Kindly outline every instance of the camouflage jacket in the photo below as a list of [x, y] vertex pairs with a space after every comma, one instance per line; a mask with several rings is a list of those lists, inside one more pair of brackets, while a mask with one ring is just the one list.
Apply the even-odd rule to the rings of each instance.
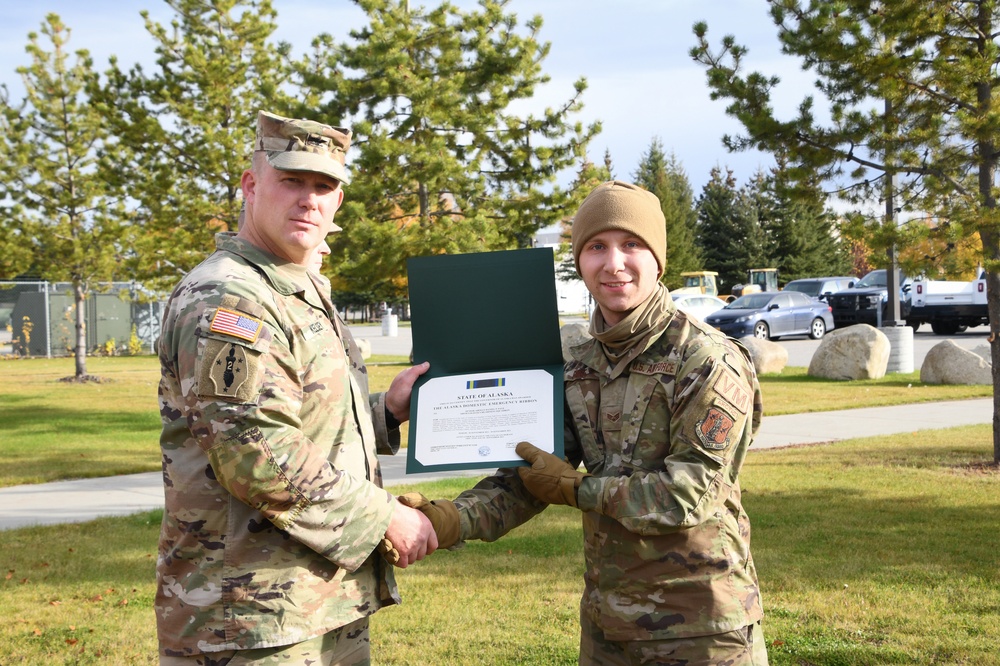
[[217, 251], [185, 277], [170, 296], [159, 341], [161, 440], [166, 505], [160, 536], [155, 607], [161, 652], [174, 655], [294, 644], [346, 624], [400, 600], [391, 569], [374, 550], [386, 531], [395, 504], [384, 489], [376, 453], [395, 453], [399, 444], [399, 430], [386, 431], [383, 394], [368, 395], [367, 375], [360, 352], [329, 299], [329, 284], [299, 266], [284, 262], [229, 234], [218, 234]]
[[[583, 514], [586, 569], [582, 608], [610, 640], [656, 640], [721, 633], [749, 625], [763, 617], [756, 572], [750, 550], [750, 522], [741, 504], [738, 474], [761, 417], [761, 395], [753, 366], [743, 349], [714, 329], [674, 310], [663, 332], [615, 378], [599, 342], [593, 339], [572, 349], [573, 359], [565, 367], [567, 457], [573, 465], [582, 462], [592, 477], [583, 481], [577, 498]], [[502, 470], [458, 498], [463, 537], [493, 540], [545, 507], [529, 496], [513, 470]]]

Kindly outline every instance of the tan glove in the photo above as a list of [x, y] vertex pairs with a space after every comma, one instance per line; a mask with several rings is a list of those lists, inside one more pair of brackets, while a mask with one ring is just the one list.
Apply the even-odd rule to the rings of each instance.
[[591, 475], [580, 472], [567, 462], [526, 442], [520, 442], [514, 450], [518, 455], [531, 464], [531, 467], [518, 467], [517, 471], [522, 481], [534, 497], [549, 504], [559, 504], [577, 507], [577, 491], [583, 479]]
[[431, 523], [437, 536], [439, 549], [449, 548], [459, 541], [460, 535], [460, 517], [456, 506], [451, 500], [435, 500], [431, 501], [421, 494], [415, 493], [407, 493], [397, 497], [399, 502], [411, 508], [419, 510], [427, 516]]
[[383, 537], [377, 547], [378, 551], [389, 564], [394, 565], [398, 563], [400, 556], [398, 551], [387, 537], [383, 536]]

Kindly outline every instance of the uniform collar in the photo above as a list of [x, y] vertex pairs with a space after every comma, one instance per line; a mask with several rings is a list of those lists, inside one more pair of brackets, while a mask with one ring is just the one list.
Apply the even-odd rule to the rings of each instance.
[[218, 251], [223, 251], [238, 255], [257, 268], [268, 280], [276, 291], [285, 296], [303, 292], [310, 293], [310, 280], [307, 268], [273, 255], [245, 240], [236, 236], [235, 232], [221, 232], [216, 235], [216, 247]]

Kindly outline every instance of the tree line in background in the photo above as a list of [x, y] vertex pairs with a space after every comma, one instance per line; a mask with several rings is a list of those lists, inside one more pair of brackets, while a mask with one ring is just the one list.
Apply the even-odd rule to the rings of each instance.
[[691, 57], [705, 68], [712, 98], [727, 100], [727, 112], [743, 125], [744, 134], [723, 139], [730, 150], [759, 149], [788, 159], [793, 173], [840, 184], [840, 197], [851, 205], [878, 201], [884, 213], [850, 215], [841, 232], [864, 240], [876, 252], [900, 252], [900, 263], [911, 275], [963, 268], [955, 259], [963, 255], [985, 267], [994, 393], [993, 463], [1000, 464], [1000, 263], [1000, 205], [998, 197], [1000, 94], [1000, 8], [993, 0], [929, 2], [913, 0], [881, 0], [873, 2], [818, 2], [799, 0], [768, 0], [767, 4], [783, 53], [794, 57], [816, 77], [814, 93], [803, 98], [790, 118], [779, 117], [771, 101], [779, 77], [745, 69], [748, 50], [729, 34], [714, 45], [707, 39], [708, 25], [696, 23]]
[[[550, 46], [537, 40], [540, 16], [520, 25], [502, 2], [483, 2], [476, 11], [461, 11], [447, 4], [427, 10], [394, 0], [357, 0], [370, 22], [343, 41], [319, 33], [304, 56], [294, 57], [290, 44], [272, 41], [278, 14], [269, 0], [166, 0], [175, 15], [167, 27], [142, 14], [158, 58], [149, 72], [137, 65], [126, 70], [114, 57], [100, 74], [86, 51], [70, 51], [70, 29], [53, 13], [28, 38], [29, 65], [18, 69], [26, 92], [19, 102], [0, 87], [0, 154], [6, 166], [0, 177], [4, 224], [0, 233], [0, 276], [28, 275], [73, 283], [78, 304], [98, 281], [135, 280], [165, 291], [212, 250], [215, 232], [236, 229], [241, 203], [239, 179], [249, 160], [257, 110], [350, 125], [355, 135], [351, 155], [352, 185], [337, 221], [351, 232], [335, 235], [327, 273], [342, 306], [406, 300], [406, 259], [411, 256], [529, 247], [536, 230], [566, 221], [592, 186], [613, 176], [609, 155], [601, 167], [587, 161], [587, 148], [601, 126], [576, 122], [587, 82], [578, 79], [571, 99], [538, 115], [514, 115], [510, 105], [533, 95], [548, 79], [541, 68]], [[655, 139], [633, 178], [661, 197], [668, 226], [669, 256], [666, 283], [673, 288], [682, 270], [718, 270], [724, 283], [739, 282], [746, 269], [763, 263], [780, 267], [787, 278], [844, 265], [818, 188], [809, 207], [791, 203], [779, 169], [737, 190], [731, 174], [718, 172], [696, 201], [680, 163]], [[82, 307], [78, 307], [77, 375], [86, 374]], [[571, 171], [572, 185], [562, 188], [556, 178]]]
[[[277, 14], [270, 0], [166, 0], [175, 15], [167, 27], [142, 14], [157, 57], [154, 68], [123, 68], [114, 57], [101, 75], [86, 51], [69, 52], [69, 28], [53, 13], [28, 38], [29, 65], [18, 69], [27, 92], [20, 102], [0, 87], [0, 202], [4, 222], [0, 231], [0, 275], [29, 274], [47, 280], [73, 282], [80, 303], [91, 285], [109, 280], [141, 280], [147, 287], [167, 290], [211, 251], [215, 232], [236, 229], [241, 205], [240, 176], [248, 164], [258, 110], [352, 126], [355, 135], [350, 164], [354, 179], [338, 221], [352, 233], [336, 235], [328, 274], [341, 300], [396, 301], [406, 296], [405, 258], [416, 255], [494, 250], [528, 245], [536, 229], [561, 221], [579, 202], [582, 187], [600, 176], [581, 168], [589, 141], [601, 128], [575, 121], [587, 83], [581, 78], [564, 104], [539, 114], [516, 115], [509, 108], [549, 80], [540, 67], [549, 49], [536, 38], [542, 19], [535, 17], [520, 27], [502, 2], [483, 2], [476, 11], [462, 12], [448, 4], [412, 11], [399, 0], [358, 0], [370, 23], [341, 42], [328, 34], [316, 35], [306, 56], [294, 57], [289, 43], [273, 43]], [[77, 376], [86, 375], [82, 319], [78, 323]], [[576, 167], [583, 182], [561, 188], [556, 176]]]
[[[98, 281], [136, 280], [165, 291], [212, 250], [215, 232], [236, 229], [241, 203], [239, 177], [249, 162], [257, 110], [350, 125], [355, 134], [350, 163], [353, 181], [337, 221], [351, 232], [334, 235], [333, 260], [325, 269], [340, 305], [353, 306], [405, 300], [407, 257], [528, 247], [537, 229], [570, 222], [572, 213], [595, 184], [612, 177], [635, 181], [659, 196], [667, 223], [668, 255], [664, 283], [675, 288], [686, 270], [716, 270], [724, 290], [745, 279], [748, 268], [777, 267], [783, 280], [812, 275], [866, 272], [892, 243], [910, 253], [912, 266], [932, 260], [958, 271], [968, 260], [952, 261], [973, 231], [994, 229], [962, 211], [968, 197], [917, 198], [916, 193], [941, 194], [949, 183], [970, 181], [969, 174], [931, 178], [900, 206], [919, 204], [947, 222], [939, 237], [896, 229], [856, 213], [834, 215], [822, 187], [843, 174], [818, 157], [821, 139], [848, 141], [842, 155], [877, 152], [885, 145], [884, 128], [862, 115], [842, 114], [855, 125], [840, 133], [810, 135], [803, 121], [784, 125], [767, 116], [770, 79], [739, 75], [739, 48], [730, 40], [714, 55], [703, 40], [691, 55], [707, 66], [712, 95], [744, 100], [728, 109], [748, 126], [749, 139], [725, 139], [731, 149], [752, 146], [773, 153], [777, 165], [738, 186], [734, 174], [720, 165], [696, 195], [678, 159], [655, 137], [632, 173], [617, 175], [609, 153], [601, 165], [588, 161], [587, 152], [601, 125], [578, 122], [587, 82], [581, 77], [568, 100], [535, 116], [510, 110], [550, 80], [541, 67], [550, 46], [537, 40], [541, 16], [519, 24], [504, 0], [483, 0], [474, 11], [461, 11], [446, 3], [424, 10], [402, 0], [356, 0], [369, 22], [343, 39], [318, 33], [305, 55], [293, 55], [291, 45], [273, 40], [278, 15], [270, 0], [165, 0], [175, 15], [167, 27], [142, 14], [155, 47], [156, 65], [124, 67], [114, 57], [100, 73], [86, 51], [70, 52], [68, 27], [54, 14], [28, 36], [29, 65], [19, 69], [26, 93], [16, 101], [0, 86], [0, 217], [0, 275], [73, 282], [78, 300]], [[828, 24], [811, 42], [776, 17], [787, 50], [825, 62], [847, 57]], [[880, 54], [863, 53], [836, 75], [853, 76], [844, 95], [856, 100], [886, 84], [878, 69]], [[913, 122], [896, 160], [943, 148], [952, 125]], [[899, 60], [930, 42], [907, 35], [907, 16], [876, 25], [911, 40]], [[879, 19], [850, 11], [831, 19], [841, 34]], [[878, 179], [862, 179], [851, 204], [878, 197]], [[78, 324], [77, 375], [84, 375], [83, 321]], [[899, 115], [925, 110], [899, 93]], [[881, 3], [912, 12], [907, 2]], [[931, 167], [908, 164], [911, 173]], [[945, 128], [935, 145], [934, 128]], [[797, 5], [783, 0], [771, 8]]]
[[[826, 206], [826, 195], [818, 185], [793, 182], [786, 162], [779, 159], [771, 170], [757, 172], [741, 187], [731, 170], [717, 167], [712, 170], [709, 180], [696, 197], [684, 168], [675, 155], [666, 153], [661, 138], [653, 138], [634, 173], [626, 178], [659, 196], [667, 230], [667, 260], [662, 282], [671, 289], [683, 286], [683, 272], [708, 270], [718, 272], [719, 293], [729, 292], [734, 285], [746, 282], [750, 268], [777, 268], [782, 282], [802, 277], [850, 274], [862, 275], [871, 268], [866, 253], [856, 251], [857, 242], [841, 238], [838, 228], [838, 216]], [[571, 279], [576, 275], [571, 254], [560, 264], [561, 279]], [[615, 169], [607, 159], [602, 170], [613, 177]], [[567, 224], [565, 236], [569, 236], [571, 224]]]

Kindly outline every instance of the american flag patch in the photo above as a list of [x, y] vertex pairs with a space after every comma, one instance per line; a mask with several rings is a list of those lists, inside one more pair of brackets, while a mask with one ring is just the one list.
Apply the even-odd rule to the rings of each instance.
[[229, 335], [253, 342], [258, 338], [263, 321], [235, 311], [220, 307], [216, 312], [210, 326], [210, 331]]

